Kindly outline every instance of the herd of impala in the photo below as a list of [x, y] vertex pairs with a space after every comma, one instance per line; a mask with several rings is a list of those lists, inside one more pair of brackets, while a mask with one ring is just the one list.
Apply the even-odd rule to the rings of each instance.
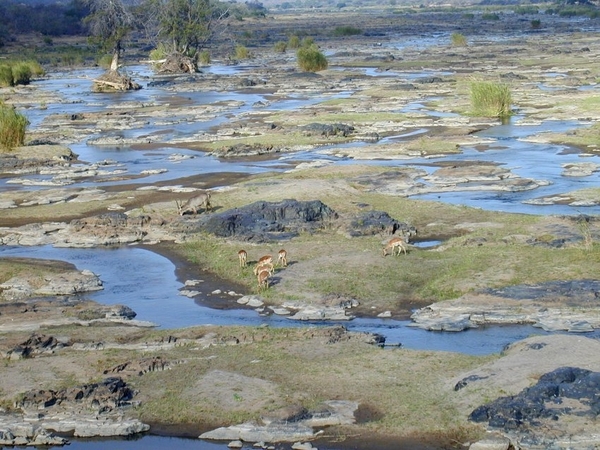
[[[275, 266], [276, 265], [283, 267], [287, 267], [287, 252], [284, 248], [278, 251], [278, 258], [274, 265], [272, 255], [266, 255], [259, 258], [253, 270], [254, 275], [257, 276], [258, 286], [259, 290], [269, 288], [269, 277], [274, 274]], [[238, 251], [238, 256], [240, 267], [246, 267], [248, 262], [248, 256], [247, 251], [242, 249]]]
[[[275, 264], [283, 267], [287, 267], [287, 252], [284, 248], [278, 251], [278, 260], [273, 264], [273, 257], [269, 255], [262, 256], [257, 262], [253, 270], [253, 272], [257, 279], [259, 290], [269, 288], [269, 277], [273, 275], [275, 270]], [[202, 206], [206, 212], [213, 208], [210, 202], [211, 197], [210, 192], [205, 191], [191, 198], [184, 204], [176, 202], [179, 215], [183, 215], [188, 212], [196, 214]], [[412, 227], [408, 230], [401, 231], [402, 236], [396, 236], [390, 239], [384, 247], [382, 252], [384, 257], [391, 253], [391, 255], [400, 255], [401, 251], [407, 254], [407, 245], [411, 236], [418, 232]], [[246, 267], [248, 262], [248, 255], [246, 250], [241, 249], [238, 253], [240, 267]]]

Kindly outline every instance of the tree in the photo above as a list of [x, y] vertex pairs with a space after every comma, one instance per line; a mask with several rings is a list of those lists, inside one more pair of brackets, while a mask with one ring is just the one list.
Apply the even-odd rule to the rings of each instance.
[[90, 13], [84, 20], [87, 24], [92, 35], [91, 39], [105, 51], [112, 53], [111, 65], [108, 72], [98, 79], [94, 80], [95, 83], [93, 89], [98, 91], [140, 89], [139, 85], [135, 83], [128, 77], [120, 75], [118, 71], [120, 59], [126, 37], [133, 27], [134, 23], [134, 16], [121, 0], [82, 0], [89, 9]]
[[91, 40], [98, 45], [105, 51], [112, 53], [112, 59], [110, 67], [110, 71], [118, 72], [119, 61], [123, 48], [124, 40], [133, 27], [134, 19], [132, 14], [124, 4], [122, 0], [84, 0], [84, 3], [89, 7], [90, 13], [84, 20], [88, 25], [91, 36]]
[[228, 18], [231, 5], [212, 0], [144, 0], [141, 8], [139, 8], [142, 23], [150, 39], [155, 41], [156, 47], [164, 49], [166, 54], [159, 71], [168, 72], [192, 72], [197, 70], [196, 56], [210, 38], [218, 24]]

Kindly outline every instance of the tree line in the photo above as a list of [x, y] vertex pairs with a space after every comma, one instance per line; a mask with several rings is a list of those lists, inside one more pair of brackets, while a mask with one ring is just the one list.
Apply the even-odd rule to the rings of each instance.
[[154, 46], [160, 44], [170, 52], [191, 56], [206, 45], [215, 32], [218, 32], [227, 20], [255, 16], [264, 16], [267, 12], [261, 3], [255, 0], [238, 3], [230, 1], [226, 2], [215, 0], [71, 0], [47, 4], [30, 4], [15, 0], [3, 0], [0, 4], [0, 46], [21, 34], [34, 32], [51, 37], [70, 35], [88, 36], [91, 43], [97, 44], [102, 50], [118, 55], [122, 49], [128, 36], [133, 32], [143, 35]]

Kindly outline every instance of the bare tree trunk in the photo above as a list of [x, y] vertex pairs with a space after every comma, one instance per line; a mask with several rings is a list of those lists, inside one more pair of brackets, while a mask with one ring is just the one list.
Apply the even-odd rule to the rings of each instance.
[[116, 72], [118, 71], [119, 63], [119, 50], [115, 50], [113, 53], [112, 59], [110, 67], [110, 71], [113, 72], [113, 71]]

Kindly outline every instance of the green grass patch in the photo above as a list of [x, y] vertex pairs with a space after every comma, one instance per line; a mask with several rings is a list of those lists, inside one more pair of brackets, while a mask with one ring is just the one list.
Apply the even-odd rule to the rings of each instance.
[[471, 100], [472, 114], [476, 116], [491, 117], [507, 117], [511, 115], [511, 104], [512, 100], [510, 88], [507, 84], [499, 82], [481, 81], [476, 81], [471, 84]]
[[353, 26], [337, 26], [333, 31], [332, 35], [336, 37], [351, 36], [360, 35], [364, 32], [361, 29]]
[[279, 41], [274, 44], [273, 49], [276, 53], [285, 53], [289, 44], [284, 41]]
[[23, 145], [26, 131], [29, 122], [24, 115], [16, 111], [14, 107], [2, 104], [0, 104], [0, 150], [10, 150], [16, 147]]
[[243, 60], [248, 59], [251, 57], [249, 49], [246, 46], [242, 45], [237, 45], [234, 50], [233, 58], [236, 60]]
[[297, 52], [297, 63], [301, 70], [308, 72], [316, 72], [327, 69], [328, 63], [324, 54], [314, 45], [300, 47]]
[[451, 34], [451, 42], [453, 46], [458, 47], [462, 47], [467, 46], [467, 38], [461, 33], [455, 32]]

